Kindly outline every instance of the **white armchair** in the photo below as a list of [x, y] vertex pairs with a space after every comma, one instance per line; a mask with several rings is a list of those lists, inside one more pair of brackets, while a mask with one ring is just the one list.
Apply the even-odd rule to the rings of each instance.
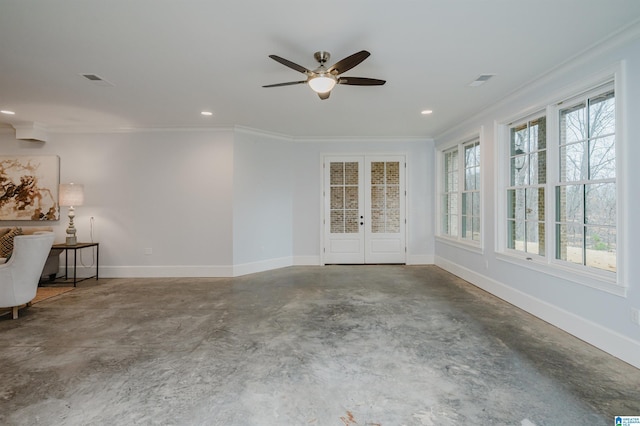
[[12, 308], [13, 319], [18, 318], [18, 309], [23, 305], [27, 304], [34, 299], [43, 267], [51, 249], [55, 235], [51, 232], [33, 235], [15, 236], [13, 253], [5, 264], [0, 264], [0, 308]]

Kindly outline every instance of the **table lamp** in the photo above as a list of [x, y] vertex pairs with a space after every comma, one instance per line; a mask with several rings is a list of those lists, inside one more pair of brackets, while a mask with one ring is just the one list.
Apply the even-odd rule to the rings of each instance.
[[66, 231], [67, 235], [66, 240], [66, 245], [73, 245], [77, 244], [76, 233], [76, 229], [73, 221], [75, 216], [74, 207], [82, 205], [84, 200], [84, 186], [81, 184], [68, 183], [70, 184], [59, 184], [59, 206], [68, 206], [69, 210], [68, 214], [69, 220], [69, 225]]

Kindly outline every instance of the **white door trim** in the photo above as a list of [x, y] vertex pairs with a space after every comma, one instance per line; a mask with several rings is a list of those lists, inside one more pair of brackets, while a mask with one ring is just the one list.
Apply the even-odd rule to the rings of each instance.
[[[338, 154], [322, 154], [320, 160], [322, 178], [320, 180], [321, 185], [320, 256], [320, 265], [331, 263], [357, 264], [370, 263], [407, 263], [408, 255], [408, 189], [407, 181], [408, 175], [408, 163], [406, 153], [340, 153]], [[348, 235], [359, 239], [366, 245], [366, 249], [357, 250], [354, 241], [348, 241], [349, 237], [344, 239], [349, 243], [345, 247], [337, 246], [338, 257], [331, 254], [332, 247], [336, 249], [330, 230], [331, 201], [330, 166], [331, 161], [336, 162], [359, 162], [360, 166], [359, 195], [359, 218], [364, 217], [360, 232]], [[377, 232], [372, 232], [371, 216], [371, 168], [373, 162], [398, 162], [400, 169], [400, 223], [399, 232], [384, 233], [379, 231], [379, 222]], [[354, 251], [343, 258], [339, 258], [341, 250], [347, 248]], [[361, 257], [357, 257], [354, 252], [361, 252]], [[342, 244], [342, 238], [336, 238], [337, 242]], [[363, 195], [367, 200], [363, 203]]]

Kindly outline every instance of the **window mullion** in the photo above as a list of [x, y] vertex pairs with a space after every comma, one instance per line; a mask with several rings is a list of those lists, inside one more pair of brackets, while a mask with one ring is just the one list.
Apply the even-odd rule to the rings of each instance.
[[463, 203], [463, 194], [466, 190], [465, 186], [466, 182], [465, 178], [466, 170], [466, 164], [464, 148], [463, 144], [458, 144], [457, 151], [458, 149], [458, 193], [457, 195], [459, 211], [458, 212], [458, 231], [457, 240], [463, 240], [464, 224], [463, 216], [465, 211]]
[[582, 208], [583, 213], [582, 220], [582, 225], [583, 233], [582, 238], [582, 265], [586, 265], [587, 235], [587, 224], [586, 193], [586, 184], [582, 184], [582, 201], [583, 199]]
[[546, 108], [547, 126], [546, 132], [547, 140], [546, 170], [545, 197], [545, 241], [549, 242], [550, 250], [546, 251], [547, 262], [556, 257], [559, 250], [558, 242], [555, 237], [558, 224], [556, 197], [556, 188], [559, 182], [558, 178], [560, 165], [558, 157], [555, 153], [559, 153], [559, 139], [560, 133], [558, 115], [559, 107], [550, 105]]

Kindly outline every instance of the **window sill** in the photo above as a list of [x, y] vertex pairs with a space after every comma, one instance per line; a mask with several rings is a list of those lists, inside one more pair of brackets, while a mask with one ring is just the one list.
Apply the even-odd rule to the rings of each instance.
[[443, 243], [453, 247], [463, 249], [473, 253], [479, 254], [483, 254], [484, 250], [480, 245], [480, 243], [474, 243], [463, 241], [465, 240], [454, 239], [442, 236], [436, 236], [435, 238], [437, 242]]
[[627, 287], [619, 285], [615, 280], [615, 274], [612, 280], [598, 274], [579, 270], [576, 268], [568, 267], [555, 263], [550, 263], [546, 258], [516, 253], [502, 253], [496, 252], [496, 258], [497, 260], [506, 262], [537, 271], [544, 274], [569, 281], [581, 285], [600, 290], [618, 296], [623, 297], [627, 297]]

